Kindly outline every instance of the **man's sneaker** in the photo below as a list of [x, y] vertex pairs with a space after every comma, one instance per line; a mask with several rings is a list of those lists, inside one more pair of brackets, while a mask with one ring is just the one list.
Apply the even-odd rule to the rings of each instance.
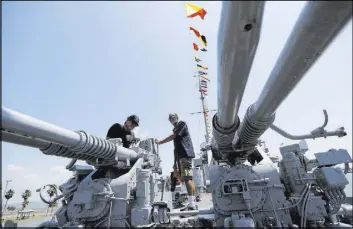
[[187, 206], [181, 203], [177, 202], [178, 203], [173, 203], [173, 208], [176, 209], [183, 209], [187, 207]]
[[190, 211], [193, 210], [198, 210], [198, 206], [196, 205], [191, 205], [189, 204], [186, 209]]
[[[185, 211], [189, 211], [198, 210], [198, 206], [196, 205], [192, 205], [188, 204], [185, 208], [181, 209], [180, 212]], [[181, 218], [193, 216], [195, 216], [198, 214], [192, 215], [193, 214], [186, 216], [180, 216]]]

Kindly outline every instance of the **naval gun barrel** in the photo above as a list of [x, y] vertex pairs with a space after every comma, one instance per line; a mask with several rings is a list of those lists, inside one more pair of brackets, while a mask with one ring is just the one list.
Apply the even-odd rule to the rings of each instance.
[[37, 148], [42, 149], [48, 148], [50, 144], [50, 142], [45, 141], [41, 139], [30, 138], [25, 136], [17, 135], [19, 134], [11, 133], [6, 131], [2, 131], [1, 137], [2, 135], [2, 141], [14, 144], [22, 145], [24, 146]]
[[352, 1], [308, 1], [301, 13], [268, 79], [257, 101], [248, 108], [241, 126], [238, 130], [235, 140], [235, 148], [243, 151], [256, 145], [258, 139], [270, 126], [274, 122], [276, 110], [296, 86], [310, 68], [318, 59], [333, 40], [352, 17]]
[[117, 160], [137, 160], [138, 154], [134, 151], [117, 145], [109, 141], [90, 135], [83, 131], [74, 132], [37, 119], [6, 108], [2, 106], [2, 128], [8, 131], [2, 131], [2, 140], [6, 142], [28, 146], [38, 148], [45, 154], [50, 155], [54, 155], [74, 159], [86, 160], [95, 162], [99, 160], [109, 163], [113, 163]]
[[230, 146], [240, 122], [238, 115], [238, 111], [242, 100], [249, 74], [257, 48], [259, 41], [265, 1], [222, 1], [222, 7], [221, 18], [219, 26], [218, 39], [218, 87], [217, 91], [218, 95], [218, 109], [216, 114], [213, 118], [213, 136], [220, 148], [225, 148]]

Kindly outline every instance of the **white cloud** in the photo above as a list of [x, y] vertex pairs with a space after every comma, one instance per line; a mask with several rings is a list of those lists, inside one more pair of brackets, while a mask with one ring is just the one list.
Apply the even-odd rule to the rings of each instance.
[[55, 173], [61, 173], [66, 172], [69, 170], [65, 170], [67, 169], [63, 166], [55, 166], [51, 168], [50, 171], [50, 172]]
[[20, 166], [11, 164], [8, 164], [7, 169], [10, 171], [20, 171], [24, 170], [24, 168]]
[[50, 168], [50, 173], [54, 175], [51, 175], [51, 183], [53, 183], [59, 185], [60, 185], [65, 182], [72, 176], [72, 172], [66, 169], [65, 166], [54, 166]]
[[22, 177], [29, 183], [32, 184], [40, 184], [41, 182], [41, 178], [38, 174], [30, 173], [32, 174], [27, 174]]

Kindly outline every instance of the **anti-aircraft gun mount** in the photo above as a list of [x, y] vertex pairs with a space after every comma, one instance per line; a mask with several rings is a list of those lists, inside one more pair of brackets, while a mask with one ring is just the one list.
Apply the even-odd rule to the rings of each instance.
[[[74, 160], [66, 167], [73, 172], [74, 176], [65, 183], [59, 186], [59, 190], [63, 194], [53, 199], [63, 199], [62, 206], [56, 213], [57, 222], [55, 226], [63, 228], [74, 226], [109, 226], [118, 227], [151, 225], [159, 221], [159, 217], [167, 212], [167, 207], [165, 203], [155, 202], [154, 181], [153, 173], [161, 174], [160, 161], [153, 139], [147, 139], [128, 149], [121, 146], [121, 141], [114, 139], [104, 140], [88, 134], [83, 131], [73, 132], [2, 107], [2, 141], [38, 148], [45, 154], [69, 158]], [[84, 160], [95, 167], [74, 165], [75, 160]], [[43, 198], [41, 199], [47, 203], [51, 203]], [[49, 226], [43, 222], [42, 227]], [[53, 226], [52, 222], [48, 223]]]
[[[305, 136], [292, 136], [274, 125], [276, 111], [290, 93], [331, 42], [352, 17], [352, 2], [308, 2], [299, 17], [276, 64], [257, 101], [249, 107], [242, 122], [237, 115], [259, 40], [264, 6], [264, 2], [223, 2], [218, 41], [218, 110], [213, 119], [213, 136], [211, 144], [204, 149], [211, 148], [216, 165], [211, 167], [209, 172], [214, 210], [214, 226], [227, 227], [246, 227], [255, 225], [259, 227], [283, 227], [324, 225], [345, 227], [343, 223], [337, 225], [336, 218], [345, 195], [343, 189], [348, 183], [342, 170], [332, 167], [336, 164], [347, 163], [353, 161], [346, 150], [341, 149], [315, 154], [317, 163], [306, 164], [304, 151], [299, 144], [281, 147], [282, 159], [279, 164], [279, 173], [271, 160], [263, 160], [255, 166], [246, 166], [242, 163], [255, 151], [258, 140], [267, 129], [271, 128], [285, 137], [293, 139], [302, 139], [335, 136], [342, 137], [346, 135], [343, 128], [329, 132], [324, 129], [328, 120], [325, 110], [325, 124]], [[310, 164], [316, 167], [312, 174], [308, 169]], [[329, 163], [327, 158], [336, 157]]]
[[[128, 225], [134, 227], [142, 226], [146, 227], [170, 222], [168, 216], [213, 214], [213, 226], [229, 228], [246, 227], [257, 227], [261, 228], [282, 227], [352, 227], [339, 221], [339, 215], [352, 216], [352, 208], [342, 205], [345, 198], [344, 189], [348, 182], [342, 170], [334, 167], [334, 165], [353, 162], [350, 154], [344, 149], [315, 153], [315, 161], [309, 161], [304, 157], [308, 147], [300, 143], [280, 147], [282, 158], [279, 162], [279, 169], [265, 154], [263, 160], [254, 166], [248, 166], [243, 163], [256, 148], [259, 139], [265, 131], [271, 128], [280, 133], [274, 124], [276, 111], [314, 63], [324, 52], [327, 47], [352, 17], [352, 1], [309, 1], [302, 11], [257, 101], [249, 107], [241, 123], [238, 114], [239, 109], [259, 40], [264, 6], [264, 1], [225, 1], [222, 8], [218, 41], [218, 109], [213, 119], [213, 137], [210, 146], [215, 164], [209, 167], [210, 186], [212, 190], [213, 208], [195, 211], [169, 212], [166, 203], [155, 201], [151, 189], [153, 182], [152, 171], [158, 172], [158, 155], [155, 151], [152, 139], [148, 139], [129, 149], [124, 148], [116, 142], [99, 139], [82, 131], [74, 132], [43, 122], [2, 107], [2, 141], [39, 148], [45, 154], [83, 160], [96, 168], [81, 180], [74, 177], [60, 187], [66, 204], [56, 212], [57, 227], [124, 227]], [[323, 128], [309, 136], [326, 136], [333, 135], [343, 137], [343, 130], [339, 130], [337, 134], [327, 134]]]
[[[330, 132], [324, 130], [328, 119], [325, 111], [325, 124], [308, 135], [293, 137], [274, 125], [276, 111], [290, 93], [322, 54], [331, 42], [352, 17], [352, 2], [307, 2], [294, 27], [257, 101], [249, 107], [241, 123], [238, 114], [239, 109], [259, 40], [264, 6], [264, 2], [248, 2], [223, 2], [218, 41], [218, 110], [213, 119], [213, 138], [210, 146], [215, 161], [229, 166], [212, 166], [209, 172], [213, 196], [215, 226], [234, 227], [240, 226], [275, 227], [283, 227], [325, 225], [338, 225], [335, 220], [345, 195], [343, 189], [349, 183], [341, 170], [331, 166], [352, 161], [351, 157], [347, 151], [342, 149], [315, 154], [317, 163], [314, 172], [309, 172], [305, 160], [304, 150], [297, 144], [281, 147], [282, 159], [279, 164], [279, 173], [271, 160], [263, 160], [255, 166], [246, 166], [242, 163], [247, 160], [248, 156], [256, 150], [256, 146], [260, 137], [267, 129], [271, 128], [286, 137], [294, 139], [313, 138], [333, 136], [342, 137], [346, 135], [343, 128]], [[336, 158], [330, 162], [326, 159], [332, 157]], [[339, 224], [341, 228], [345, 224]]]

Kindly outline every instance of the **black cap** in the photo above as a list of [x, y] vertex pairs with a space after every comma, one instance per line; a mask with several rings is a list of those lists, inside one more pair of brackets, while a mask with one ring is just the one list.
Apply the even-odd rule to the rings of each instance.
[[135, 115], [132, 115], [128, 117], [127, 120], [131, 121], [134, 125], [139, 126], [139, 117]]
[[174, 119], [178, 119], [178, 115], [175, 113], [170, 113], [168, 119], [170, 121]]

